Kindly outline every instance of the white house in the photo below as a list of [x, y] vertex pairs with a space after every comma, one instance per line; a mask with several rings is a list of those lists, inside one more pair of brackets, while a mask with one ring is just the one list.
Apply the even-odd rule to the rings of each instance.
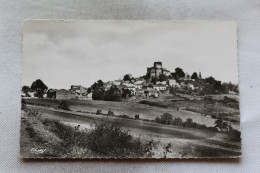
[[187, 84], [188, 88], [192, 89], [193, 91], [195, 88], [193, 84], [192, 84]]
[[140, 89], [136, 89], [136, 93], [137, 95], [141, 95], [145, 93], [143, 92], [146, 90]]
[[140, 85], [144, 83], [144, 80], [139, 80], [141, 79], [137, 80], [136, 80], [134, 84], [136, 85]]
[[169, 86], [174, 87], [178, 87], [179, 86], [178, 82], [174, 79], [169, 79]]
[[120, 85], [121, 85], [122, 81], [120, 80], [116, 80], [112, 83], [117, 86]]
[[152, 87], [158, 91], [165, 91], [166, 89], [166, 85], [155, 85]]
[[158, 91], [153, 89], [154, 90], [149, 90], [149, 94], [147, 95], [157, 97], [159, 96]]
[[135, 85], [137, 89], [142, 89], [143, 85], [142, 84], [139, 84]]
[[168, 83], [165, 81], [157, 81], [156, 84], [159, 85], [166, 85]]

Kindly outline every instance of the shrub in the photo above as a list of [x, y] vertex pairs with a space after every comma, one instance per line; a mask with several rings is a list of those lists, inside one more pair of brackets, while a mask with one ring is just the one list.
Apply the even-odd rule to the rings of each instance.
[[240, 141], [241, 139], [241, 132], [237, 130], [233, 129], [230, 129], [228, 132], [228, 134], [234, 137], [235, 137], [236, 142], [237, 141]]
[[105, 97], [103, 97], [105, 101], [120, 101], [121, 99], [121, 91], [115, 86], [111, 86], [110, 90], [106, 91], [105, 90], [104, 96]]
[[140, 117], [138, 113], [136, 116], [135, 114], [135, 119], [140, 119]]
[[220, 129], [221, 130], [228, 130], [229, 127], [227, 122], [223, 121], [223, 120], [224, 119], [220, 118], [216, 120], [215, 123], [215, 127]]
[[185, 122], [183, 124], [184, 128], [185, 127], [191, 128], [193, 123], [193, 120], [191, 118], [187, 118]]
[[126, 115], [119, 115], [118, 117], [122, 118], [126, 118], [130, 119], [130, 117]]
[[65, 110], [69, 110], [70, 112], [69, 106], [67, 102], [68, 101], [61, 100], [63, 101], [59, 101], [58, 109], [59, 108]]
[[122, 91], [122, 97], [124, 98], [131, 97], [132, 96], [132, 92], [128, 89], [123, 88]]
[[34, 108], [29, 108], [25, 107], [24, 111], [26, 111], [29, 118], [30, 117], [37, 117], [42, 114], [40, 112], [38, 109]]
[[96, 123], [95, 128], [90, 131], [88, 135], [87, 146], [93, 153], [93, 154], [97, 154], [98, 156], [105, 157], [128, 158], [126, 157], [141, 157], [147, 155], [151, 152], [152, 148], [150, 143], [144, 144], [143, 145], [139, 139], [133, 139], [133, 138], [128, 131], [124, 131], [121, 127], [117, 122], [112, 122], [104, 119], [100, 122]]
[[106, 115], [111, 116], [115, 116], [115, 115], [109, 108], [108, 114]]
[[163, 113], [165, 114], [161, 115], [160, 119], [158, 116], [155, 120], [158, 124], [159, 123], [169, 125], [169, 124], [173, 124], [173, 116], [172, 115], [168, 113]]
[[218, 132], [218, 129], [215, 127], [207, 127], [207, 130], [215, 132]]
[[178, 126], [183, 126], [183, 122], [181, 118], [177, 117], [179, 118], [174, 118], [174, 119], [172, 124]]
[[102, 110], [101, 109], [97, 109], [96, 114], [97, 115], [101, 114], [102, 112]]
[[165, 108], [167, 108], [167, 106], [159, 103], [147, 101], [148, 100], [141, 100], [139, 103], [148, 105], [153, 106]]
[[[73, 150], [82, 148], [86, 148], [87, 138], [88, 133], [85, 131], [80, 131], [79, 129], [79, 125], [75, 127], [72, 127], [63, 123], [58, 120], [45, 118], [45, 119], [42, 120], [42, 124], [43, 124], [46, 126], [48, 126], [49, 131], [55, 134], [58, 138], [62, 140], [62, 141], [59, 146], [52, 146], [52, 148], [58, 150], [60, 154], [61, 155], [65, 155], [68, 157], [73, 154]], [[80, 153], [84, 155], [86, 153]], [[79, 157], [77, 154], [76, 157]], [[75, 156], [74, 154], [73, 158]]]
[[104, 88], [103, 87], [99, 87], [95, 89], [92, 91], [92, 99], [95, 100], [103, 100], [105, 92]]

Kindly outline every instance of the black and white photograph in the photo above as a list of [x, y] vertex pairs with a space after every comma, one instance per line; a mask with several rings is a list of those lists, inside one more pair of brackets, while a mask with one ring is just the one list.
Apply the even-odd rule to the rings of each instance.
[[156, 158], [236, 158], [241, 157], [241, 140], [239, 98], [237, 44], [237, 30], [236, 23], [231, 21], [182, 21], [158, 20], [152, 21], [134, 20], [26, 20], [23, 25], [21, 105], [20, 158], [53, 158], [60, 159], [71, 158], [94, 159], [111, 158], [121, 159]]

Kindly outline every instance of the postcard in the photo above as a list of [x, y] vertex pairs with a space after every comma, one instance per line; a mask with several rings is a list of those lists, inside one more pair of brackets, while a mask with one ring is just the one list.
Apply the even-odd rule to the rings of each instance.
[[231, 158], [241, 157], [241, 148], [238, 73], [237, 48], [237, 34], [236, 23], [231, 21], [153, 21], [131, 20], [28, 20], [24, 22], [22, 67], [20, 153], [20, 158], [101, 158], [114, 158], [118, 159], [141, 158]]

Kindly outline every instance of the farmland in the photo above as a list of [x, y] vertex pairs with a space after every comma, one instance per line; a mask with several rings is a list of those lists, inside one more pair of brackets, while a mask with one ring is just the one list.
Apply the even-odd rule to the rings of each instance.
[[[96, 113], [97, 109], [101, 110], [103, 114], [107, 114], [110, 109], [115, 115], [126, 115], [132, 118], [136, 115], [140, 115], [140, 118], [143, 119], [153, 120], [157, 117], [165, 113], [169, 113], [175, 118], [180, 117], [184, 122], [187, 118], [191, 118], [195, 122], [209, 127], [213, 127], [216, 119], [210, 116], [214, 109], [220, 112], [236, 113], [231, 117], [237, 119], [238, 121], [234, 122], [230, 122], [233, 128], [237, 129], [241, 128], [239, 126], [239, 111], [236, 109], [221, 105], [216, 105], [216, 103], [205, 103], [205, 101], [187, 101], [171, 102], [173, 97], [165, 94], [160, 98], [164, 99], [149, 99], [150, 102], [157, 103], [165, 106], [166, 107], [149, 106], [151, 105], [141, 104], [137, 102], [121, 102], [107, 101], [87, 100], [83, 101], [77, 100], [69, 100], [67, 101], [70, 106], [70, 109], [75, 112], [87, 112]], [[47, 99], [27, 99], [26, 102], [30, 104], [46, 106], [56, 108], [58, 107], [59, 100]]]
[[[135, 102], [123, 102], [103, 101], [87, 100], [83, 101], [77, 100], [67, 100], [67, 102], [71, 111], [62, 110], [58, 108], [59, 100], [51, 99], [25, 99], [26, 107], [39, 110], [41, 117], [46, 118], [57, 119], [65, 124], [73, 127], [80, 125], [80, 129], [90, 129], [96, 123], [104, 118], [120, 123], [123, 129], [127, 130], [136, 138], [142, 139], [143, 142], [152, 140], [157, 142], [157, 146], [152, 157], [161, 158], [164, 152], [163, 147], [170, 143], [172, 147], [166, 157], [192, 157], [192, 155], [200, 155], [203, 157], [222, 157], [229, 154], [234, 155], [240, 155], [240, 143], [225, 133], [219, 132], [209, 131], [205, 129], [195, 129], [176, 126], [159, 124], [154, 122], [155, 118], [165, 113], [170, 113], [175, 118], [180, 118], [184, 121], [188, 118], [199, 124], [203, 124], [209, 127], [213, 127], [216, 120], [208, 115], [204, 116], [199, 112], [187, 111], [186, 107], [198, 107], [200, 103], [189, 101], [171, 102], [172, 97], [164, 94], [166, 102], [158, 99], [149, 99], [150, 102], [166, 105], [165, 107], [152, 106]], [[230, 122], [235, 129], [240, 127], [234, 122]], [[106, 116], [109, 111], [113, 111], [114, 116]], [[137, 113], [141, 117], [138, 119], [133, 119]], [[102, 110], [98, 116], [97, 114], [97, 110]], [[212, 153], [204, 154], [210, 150]]]

